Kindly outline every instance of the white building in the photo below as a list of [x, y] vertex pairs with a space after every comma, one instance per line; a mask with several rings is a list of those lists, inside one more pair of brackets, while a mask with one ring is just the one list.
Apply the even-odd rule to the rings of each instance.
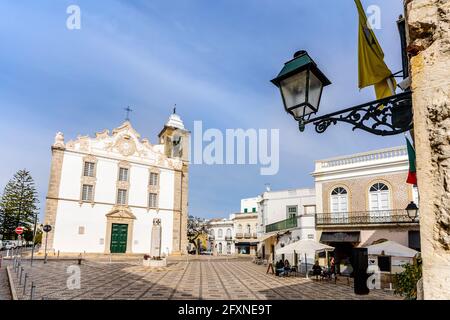
[[258, 197], [249, 198], [241, 199], [241, 206], [240, 213], [256, 213], [258, 209], [258, 204], [260, 200], [260, 199], [259, 195]]
[[208, 241], [211, 242], [209, 246], [214, 255], [231, 255], [235, 253], [234, 239], [233, 234], [234, 234], [233, 227], [233, 221], [229, 219], [213, 219], [208, 222], [209, 233], [209, 237]]
[[258, 208], [258, 226], [259, 224], [258, 236], [260, 243], [258, 249], [258, 254], [266, 259], [279, 248], [292, 242], [302, 239], [316, 239], [315, 224], [316, 202], [315, 193], [315, 189], [307, 188], [297, 189], [277, 191], [266, 191], [261, 195]]
[[[408, 157], [406, 147], [401, 146], [315, 161], [314, 174], [317, 203], [317, 215], [316, 224], [318, 241], [335, 247], [335, 256], [338, 270], [344, 270], [350, 262], [353, 247], [365, 247], [389, 240], [420, 251], [419, 219], [414, 221], [408, 216], [405, 208], [412, 201], [419, 205], [417, 187], [410, 185], [406, 183], [408, 171]], [[380, 265], [391, 265], [380, 261], [390, 258], [388, 256], [379, 258]], [[391, 272], [383, 269], [382, 271]]]
[[48, 247], [56, 251], [76, 253], [80, 252], [105, 253], [150, 253], [153, 223], [161, 223], [161, 254], [178, 254], [186, 251], [187, 243], [188, 152], [188, 142], [189, 134], [178, 115], [173, 113], [159, 135], [158, 144], [151, 144], [148, 139], [142, 138], [127, 121], [110, 133], [108, 130], [96, 133], [95, 137], [80, 136], [76, 139], [65, 143], [63, 133], [58, 133], [52, 148], [52, 160], [49, 186], [46, 203], [45, 222], [54, 228], [48, 235]]

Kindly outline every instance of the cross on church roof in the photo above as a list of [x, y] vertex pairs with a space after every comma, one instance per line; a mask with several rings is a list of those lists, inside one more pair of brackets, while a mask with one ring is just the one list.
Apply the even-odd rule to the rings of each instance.
[[134, 111], [128, 106], [126, 106], [128, 107], [123, 109], [126, 111], [126, 116], [125, 120], [128, 121], [130, 120], [129, 117], [130, 112]]

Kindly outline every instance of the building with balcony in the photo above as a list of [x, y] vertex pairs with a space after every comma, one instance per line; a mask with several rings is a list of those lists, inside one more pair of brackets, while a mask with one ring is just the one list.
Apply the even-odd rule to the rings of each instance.
[[234, 230], [235, 234], [234, 235], [235, 239], [234, 242], [235, 246], [236, 254], [246, 254], [255, 255], [256, 253], [258, 242], [257, 236], [257, 232], [258, 222], [257, 224], [258, 214], [251, 212], [242, 212], [240, 213], [233, 214], [229, 217], [233, 222]]
[[266, 191], [260, 196], [260, 200], [258, 204], [258, 237], [259, 241], [258, 250], [258, 255], [267, 259], [274, 256], [276, 250], [292, 242], [302, 239], [316, 239], [315, 224], [316, 203], [315, 192], [315, 188], [305, 188], [303, 189], [298, 189], [275, 191]]
[[407, 184], [408, 160], [406, 146], [386, 149], [316, 161], [313, 176], [315, 180], [316, 208], [317, 208], [316, 223], [317, 237], [321, 242], [335, 247], [337, 267], [342, 268], [349, 263], [352, 247], [364, 247], [387, 240], [391, 240], [416, 250], [420, 250], [419, 229], [419, 224], [408, 217], [405, 209], [409, 202], [413, 201], [418, 205], [418, 198], [417, 187]]
[[208, 246], [214, 255], [230, 255], [234, 254], [235, 250], [233, 235], [233, 221], [229, 219], [211, 219], [208, 223], [208, 242], [209, 242]]

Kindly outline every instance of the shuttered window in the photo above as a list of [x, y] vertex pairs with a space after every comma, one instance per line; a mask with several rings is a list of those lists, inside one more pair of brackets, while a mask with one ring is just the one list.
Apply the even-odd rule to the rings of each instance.
[[154, 172], [150, 173], [149, 185], [152, 186], [157, 186], [158, 184], [158, 173], [152, 173]]
[[95, 163], [91, 162], [85, 162], [84, 165], [84, 170], [83, 175], [89, 177], [94, 177], [94, 175]]
[[117, 200], [117, 204], [121, 205], [125, 205], [126, 204], [127, 196], [127, 190], [123, 189], [119, 189], [118, 191]]
[[93, 199], [93, 185], [84, 184], [82, 187], [82, 201], [92, 201]]
[[128, 169], [126, 168], [120, 168], [119, 171], [119, 181], [128, 181]]
[[152, 208], [156, 208], [158, 205], [158, 195], [155, 193], [149, 193], [149, 207]]

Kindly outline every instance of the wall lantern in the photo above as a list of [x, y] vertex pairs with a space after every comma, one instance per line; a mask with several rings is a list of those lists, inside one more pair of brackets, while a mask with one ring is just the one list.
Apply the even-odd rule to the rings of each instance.
[[407, 205], [406, 210], [409, 217], [412, 221], [415, 221], [418, 216], [418, 211], [419, 209], [416, 204], [412, 201]]
[[331, 83], [327, 78], [320, 70], [306, 51], [302, 50], [295, 53], [294, 58], [286, 63], [276, 78], [270, 81], [280, 89], [285, 110], [293, 116], [295, 120], [300, 121], [310, 115], [318, 112], [323, 88]]

